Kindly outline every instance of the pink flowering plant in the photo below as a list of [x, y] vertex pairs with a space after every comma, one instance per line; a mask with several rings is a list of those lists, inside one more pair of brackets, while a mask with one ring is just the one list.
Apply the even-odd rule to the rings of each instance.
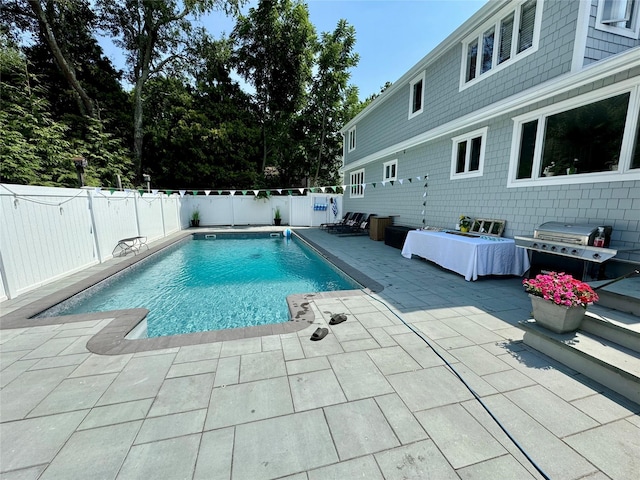
[[556, 304], [569, 307], [576, 306], [580, 306], [584, 308], [598, 300], [598, 296], [588, 284], [581, 281], [577, 280], [570, 275], [563, 273], [551, 272], [548, 274], [539, 274], [533, 279], [526, 279], [522, 281], [527, 293], [536, 296], [541, 297]]

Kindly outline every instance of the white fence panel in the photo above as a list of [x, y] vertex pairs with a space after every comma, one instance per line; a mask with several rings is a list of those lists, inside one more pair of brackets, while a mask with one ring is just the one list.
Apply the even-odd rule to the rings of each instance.
[[[316, 227], [323, 223], [334, 223], [340, 219], [341, 205], [341, 196], [339, 196], [328, 194], [309, 194], [312, 202], [311, 209], [312, 209], [310, 222], [309, 226]], [[336, 205], [335, 215], [333, 207], [334, 202]]]
[[291, 198], [290, 217], [290, 225], [295, 226], [310, 226], [312, 221], [312, 206], [313, 204], [311, 196], [296, 196]]
[[136, 218], [134, 193], [117, 192], [107, 193], [96, 191], [90, 193], [95, 225], [95, 236], [100, 254], [100, 261], [104, 261], [112, 257], [113, 252], [120, 239], [138, 236], [138, 227]]
[[147, 237], [147, 241], [153, 241], [162, 238], [164, 235], [162, 221], [162, 214], [161, 197], [157, 195], [152, 196], [147, 194], [140, 196], [136, 196], [136, 206], [138, 215], [139, 235]]
[[276, 209], [279, 209], [281, 214], [281, 225], [291, 225], [290, 219], [291, 219], [290, 211], [292, 200], [295, 197], [289, 196], [271, 196], [270, 199], [270, 216], [269, 223], [273, 225], [273, 221]]
[[198, 209], [200, 213], [200, 226], [206, 226], [233, 225], [233, 204], [232, 206], [233, 197], [229, 195], [219, 195], [211, 196], [197, 196], [189, 197], [185, 205], [187, 212], [187, 225], [188, 227], [190, 217], [193, 210]]
[[234, 225], [267, 225], [272, 224], [273, 215], [269, 203], [249, 195], [233, 196], [233, 203]]
[[12, 298], [22, 293], [98, 262], [98, 258], [93, 239], [93, 230], [86, 190], [41, 187], [29, 187], [17, 185], [2, 185], [0, 192], [1, 229], [0, 240], [2, 247], [2, 265], [4, 269], [8, 296]]
[[167, 196], [163, 194], [161, 196], [162, 214], [163, 226], [165, 235], [167, 235], [182, 230], [182, 227], [180, 223], [179, 210], [179, 199], [175, 196]]

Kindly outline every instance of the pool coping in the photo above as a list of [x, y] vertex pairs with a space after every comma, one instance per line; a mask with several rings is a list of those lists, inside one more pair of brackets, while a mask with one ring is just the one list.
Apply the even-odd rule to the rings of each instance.
[[229, 329], [190, 333], [170, 336], [130, 339], [125, 337], [147, 316], [148, 310], [141, 308], [39, 318], [36, 324], [32, 317], [156, 253], [181, 241], [194, 234], [220, 233], [229, 233], [229, 230], [205, 229], [187, 229], [168, 240], [161, 241], [147, 250], [124, 260], [97, 273], [19, 308], [0, 317], [0, 330], [21, 328], [25, 328], [101, 320], [111, 320], [104, 328], [90, 338], [87, 343], [87, 349], [95, 354], [114, 355], [141, 352], [271, 335], [295, 333], [315, 323], [315, 314], [308, 303], [314, 299], [364, 295], [369, 293], [382, 291], [383, 286], [338, 258], [303, 235], [302, 231], [292, 229], [293, 233], [315, 249], [318, 253], [363, 286], [363, 289], [299, 294], [287, 296], [287, 301], [291, 317], [290, 321], [281, 323]]

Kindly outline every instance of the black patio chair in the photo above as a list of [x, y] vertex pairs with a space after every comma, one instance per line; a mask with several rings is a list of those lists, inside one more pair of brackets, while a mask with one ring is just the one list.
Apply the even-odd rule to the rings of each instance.
[[353, 212], [347, 212], [344, 216], [340, 222], [328, 223], [322, 223], [320, 226], [321, 229], [327, 229], [327, 228], [339, 225], [344, 225], [350, 218], [353, 214]]

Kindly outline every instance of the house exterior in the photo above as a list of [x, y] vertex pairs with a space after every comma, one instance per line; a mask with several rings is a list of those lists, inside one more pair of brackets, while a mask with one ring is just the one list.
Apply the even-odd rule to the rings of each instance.
[[[414, 227], [431, 226], [454, 228], [460, 215], [507, 220], [504, 236], [531, 235], [536, 226], [548, 221], [613, 225], [612, 244], [640, 249], [640, 0], [498, 0], [489, 2], [340, 130], [344, 137], [344, 210], [398, 216], [395, 223]], [[640, 251], [620, 253], [617, 258], [640, 262]]]

